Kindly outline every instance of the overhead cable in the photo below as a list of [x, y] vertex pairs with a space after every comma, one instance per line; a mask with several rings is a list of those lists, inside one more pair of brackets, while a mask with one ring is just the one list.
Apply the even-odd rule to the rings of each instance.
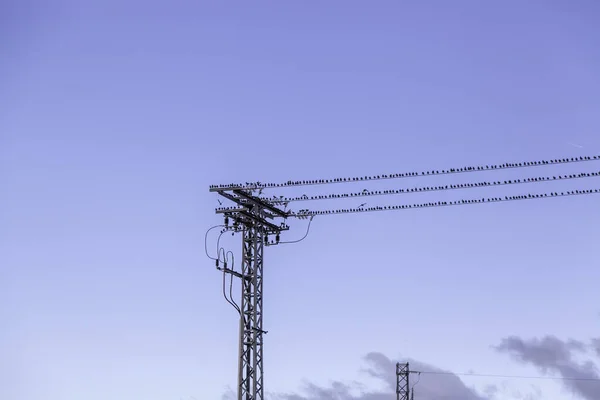
[[418, 374], [441, 375], [451, 375], [462, 376], [485, 377], [497, 378], [512, 379], [531, 379], [550, 380], [573, 381], [587, 381], [600, 382], [600, 378], [586, 377], [567, 377], [537, 376], [511, 375], [489, 374], [465, 373], [461, 373], [445, 371], [410, 371]]
[[430, 202], [425, 203], [384, 206], [378, 206], [366, 208], [354, 208], [344, 209], [322, 210], [317, 211], [309, 210], [301, 210], [289, 216], [304, 218], [316, 215], [327, 215], [357, 213], [375, 212], [424, 208], [442, 207], [488, 203], [492, 203], [512, 201], [562, 197], [591, 194], [596, 194], [600, 193], [600, 189], [587, 189], [585, 190], [577, 190], [558, 192], [509, 196], [483, 198], [463, 200]]
[[550, 176], [519, 179], [510, 179], [494, 181], [488, 181], [473, 183], [456, 184], [400, 189], [375, 190], [371, 191], [366, 189], [360, 192], [346, 193], [337, 193], [309, 196], [286, 197], [260, 198], [265, 201], [269, 201], [273, 204], [286, 204], [290, 202], [324, 200], [360, 197], [389, 195], [451, 190], [485, 187], [510, 185], [556, 181], [560, 181], [592, 177], [600, 177], [600, 171], [597, 172], [588, 172], [576, 174]]
[[455, 174], [483, 171], [534, 167], [561, 164], [576, 163], [592, 161], [600, 161], [600, 155], [586, 156], [564, 158], [547, 160], [497, 164], [490, 165], [468, 166], [456, 168], [428, 170], [417, 172], [410, 172], [366, 176], [325, 179], [301, 180], [291, 180], [281, 183], [246, 182], [244, 184], [210, 185], [210, 191], [224, 191], [237, 189], [256, 190], [260, 190], [272, 188], [304, 186], [343, 183], [347, 183], [388, 179], [395, 179], [415, 177]]

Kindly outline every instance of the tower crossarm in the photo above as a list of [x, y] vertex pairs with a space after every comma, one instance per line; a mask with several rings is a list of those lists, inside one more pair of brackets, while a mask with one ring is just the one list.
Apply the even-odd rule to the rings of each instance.
[[241, 190], [234, 190], [233, 192], [242, 198], [256, 206], [260, 207], [262, 209], [267, 210], [276, 215], [280, 217], [287, 218], [290, 214], [290, 212], [283, 211], [276, 207], [268, 203], [262, 199], [251, 195]]

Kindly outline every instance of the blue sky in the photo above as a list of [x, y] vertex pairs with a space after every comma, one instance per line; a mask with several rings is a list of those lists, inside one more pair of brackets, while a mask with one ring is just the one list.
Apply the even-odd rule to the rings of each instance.
[[[204, 253], [204, 232], [221, 221], [213, 212], [218, 203], [207, 187], [217, 183], [327, 178], [600, 154], [600, 56], [599, 5], [594, 1], [363, 1], [222, 3], [109, 1], [4, 2], [0, 7], [0, 305], [0, 398], [23, 400], [217, 399], [235, 382], [237, 361], [237, 315], [221, 297], [221, 277]], [[270, 393], [296, 392], [307, 399], [325, 399], [319, 391], [301, 394], [306, 382], [324, 390], [332, 381], [364, 383], [367, 392], [387, 389], [378, 375], [362, 372], [368, 362], [395, 362], [409, 358], [447, 371], [513, 375], [539, 375], [541, 366], [523, 352], [510, 358], [511, 344], [548, 335], [587, 342], [598, 335], [598, 283], [599, 196], [584, 196], [549, 200], [315, 218], [308, 238], [299, 244], [267, 248], [265, 262], [265, 384]], [[600, 188], [600, 179], [366, 200], [373, 205], [549, 191], [559, 188]], [[485, 174], [377, 183], [381, 189], [600, 170], [600, 162]], [[462, 381], [482, 393], [487, 385], [497, 385], [496, 400], [517, 398], [514, 393], [537, 393], [544, 398], [570, 398], [564, 384], [466, 377]], [[295, 221], [283, 240], [302, 237], [306, 224]], [[240, 251], [239, 237], [223, 241], [228, 250]], [[442, 378], [428, 377], [430, 387], [439, 387]], [[353, 189], [333, 185], [334, 192]]]

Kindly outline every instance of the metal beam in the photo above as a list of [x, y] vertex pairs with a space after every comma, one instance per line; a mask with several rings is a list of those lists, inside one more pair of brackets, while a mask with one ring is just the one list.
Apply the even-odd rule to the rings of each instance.
[[270, 228], [273, 232], [278, 232], [282, 230], [286, 230], [278, 226], [271, 223], [270, 223], [257, 215], [249, 211], [240, 211], [239, 213], [247, 217], [248, 218], [253, 220], [259, 224]]
[[242, 197], [253, 204], [262, 208], [268, 210], [274, 214], [284, 218], [286, 218], [291, 214], [281, 210], [265, 202], [261, 199], [257, 197], [251, 195], [241, 190], [233, 190], [234, 193], [241, 197]]
[[214, 211], [218, 214], [221, 214], [238, 213], [243, 211], [247, 211], [248, 209], [244, 207], [239, 207], [237, 208], [218, 209]]
[[227, 186], [217, 186], [211, 187], [209, 188], [209, 192], [218, 192], [225, 191], [225, 190], [229, 191], [237, 189], [244, 189], [244, 187], [239, 185], [233, 185], [229, 186], [225, 185]]
[[231, 194], [221, 191], [219, 191], [218, 194], [234, 202], [239, 205], [246, 205], [246, 202], [240, 201], [243, 200], [239, 198], [231, 195]]

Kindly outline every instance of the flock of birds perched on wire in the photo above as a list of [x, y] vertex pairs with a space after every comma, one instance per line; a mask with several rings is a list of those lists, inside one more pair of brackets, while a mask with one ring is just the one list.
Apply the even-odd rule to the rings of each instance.
[[[257, 199], [274, 206], [283, 205], [289, 217], [294, 217], [303, 219], [320, 215], [328, 215], [346, 213], [355, 213], [452, 206], [472, 204], [501, 202], [600, 193], [600, 189], [591, 189], [496, 197], [487, 197], [465, 200], [428, 202], [424, 203], [365, 207], [367, 203], [363, 203], [357, 207], [317, 211], [305, 209], [295, 211], [287, 210], [288, 204], [292, 202], [303, 201], [341, 199], [359, 197], [404, 194], [497, 186], [570, 180], [594, 177], [600, 177], [600, 171], [586, 172], [575, 174], [544, 176], [520, 179], [510, 179], [469, 183], [381, 190], [364, 190], [359, 192], [343, 193], [335, 193], [309, 196], [305, 195], [290, 197], [280, 196], [264, 197], [260, 196], [264, 189], [291, 186], [304, 186], [348, 182], [346, 183], [376, 180], [438, 175], [516, 168], [522, 168], [592, 161], [600, 161], [600, 155], [547, 160], [504, 164], [479, 166], [394, 174], [347, 178], [289, 181], [282, 183], [274, 183], [248, 182], [244, 185], [231, 184], [223, 186], [215, 185], [210, 186], [211, 191], [223, 191], [242, 190], [253, 194], [258, 191]], [[236, 211], [236, 207], [219, 207], [216, 211]]]
[[280, 183], [247, 182], [244, 184], [210, 185], [211, 191], [242, 189], [243, 190], [257, 190], [271, 188], [315, 185], [369, 181], [387, 179], [394, 179], [424, 176], [429, 176], [453, 174], [483, 171], [531, 167], [592, 161], [600, 160], [600, 155], [593, 156], [585, 156], [547, 160], [512, 163], [506, 163], [494, 165], [469, 166], [465, 167], [417, 172], [397, 173], [385, 175], [343, 178], [308, 180], [299, 180]]
[[328, 210], [318, 211], [302, 210], [291, 215], [298, 217], [308, 217], [318, 215], [324, 215], [348, 213], [353, 213], [396, 210], [407, 209], [453, 206], [482, 203], [490, 203], [523, 200], [544, 198], [551, 197], [562, 197], [589, 194], [600, 193], [600, 189], [589, 189], [585, 190], [575, 190], [571, 191], [521, 195], [499, 197], [483, 198], [466, 200], [446, 201], [431, 202], [416, 204], [399, 205], [389, 206], [378, 206], [366, 208], [360, 207], [356, 208]]
[[[517, 168], [522, 168], [593, 161], [600, 161], [600, 155], [592, 156], [556, 159], [551, 160], [456, 168], [418, 172], [347, 178], [289, 181], [282, 183], [274, 183], [248, 182], [244, 185], [232, 184], [223, 186], [215, 185], [210, 186], [210, 192], [222, 192], [230, 200], [237, 196], [241, 204], [231, 207], [218, 207], [217, 212], [225, 212], [225, 225], [217, 225], [210, 229], [222, 227], [219, 238], [226, 232], [236, 232], [236, 224], [230, 226], [227, 210], [233, 214], [239, 211], [244, 212], [245, 206], [252, 203], [248, 198], [249, 194], [255, 203], [261, 203], [275, 207], [285, 206], [284, 212], [286, 216], [301, 219], [310, 219], [305, 235], [296, 241], [280, 242], [278, 233], [275, 242], [271, 241], [265, 236], [265, 245], [272, 245], [296, 243], [305, 239], [309, 233], [312, 220], [316, 216], [342, 214], [402, 210], [503, 202], [594, 194], [600, 194], [600, 188], [591, 189], [554, 191], [547, 193], [474, 198], [449, 201], [439, 201], [414, 204], [390, 205], [380, 205], [368, 207], [365, 202], [356, 207], [322, 210], [301, 209], [296, 211], [287, 210], [288, 203], [300, 201], [341, 199], [360, 197], [404, 194], [509, 185], [562, 181], [587, 178], [600, 177], [600, 171], [561, 175], [541, 176], [530, 178], [512, 179], [408, 188], [404, 189], [370, 190], [365, 189], [359, 192], [327, 194], [310, 196], [304, 195], [294, 197], [274, 196], [270, 198], [261, 196], [265, 189], [291, 186], [300, 186], [360, 182], [377, 180], [439, 175]], [[225, 252], [217, 239], [217, 258], [210, 257], [206, 245], [208, 230], [205, 236], [205, 249], [209, 257], [215, 260], [218, 268], [223, 271], [223, 294], [228, 302], [240, 313], [240, 309], [233, 299], [232, 290], [234, 257], [231, 251]], [[229, 297], [227, 296], [225, 276], [227, 272], [232, 273], [229, 285]], [[218, 266], [223, 262], [223, 268]], [[282, 227], [287, 226], [282, 222]]]
[[283, 204], [298, 201], [323, 200], [355, 197], [374, 196], [420, 192], [437, 191], [495, 186], [520, 184], [558, 180], [568, 180], [589, 177], [600, 176], [600, 171], [596, 172], [562, 175], [547, 177], [540, 177], [499, 181], [455, 184], [427, 187], [419, 187], [403, 189], [378, 190], [374, 191], [364, 190], [360, 192], [348, 193], [339, 193], [323, 195], [288, 197], [261, 198], [263, 201], [269, 201], [273, 204]]

